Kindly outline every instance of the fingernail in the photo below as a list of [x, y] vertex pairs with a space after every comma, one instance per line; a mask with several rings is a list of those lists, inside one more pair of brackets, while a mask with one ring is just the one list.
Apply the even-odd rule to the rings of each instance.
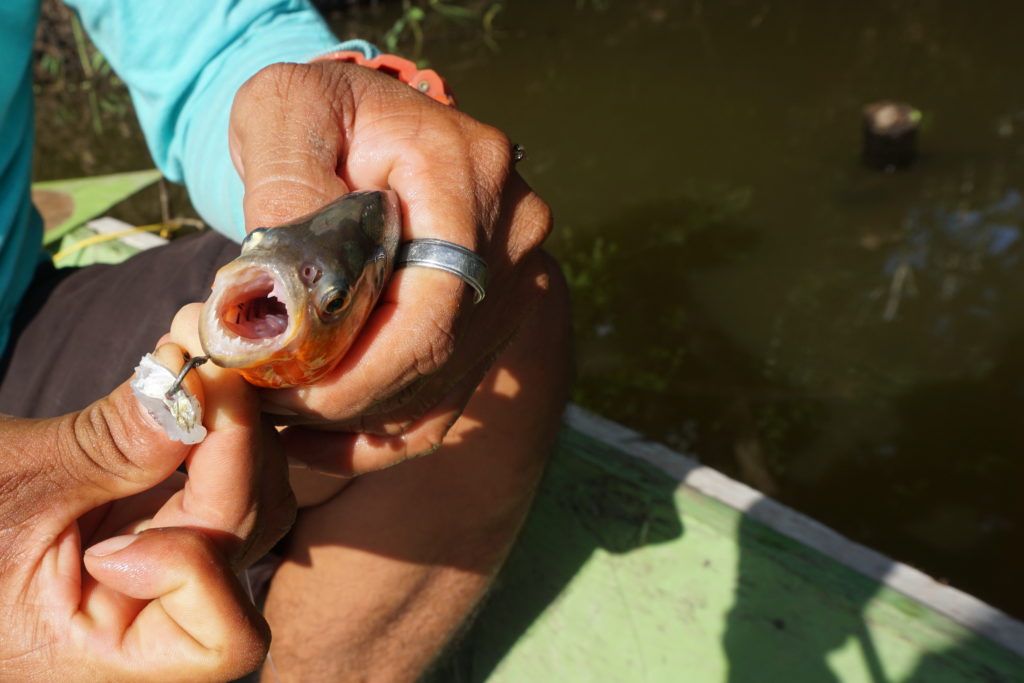
[[101, 557], [113, 554], [123, 549], [138, 539], [138, 535], [123, 535], [107, 539], [92, 546], [85, 551], [85, 554], [96, 557]]

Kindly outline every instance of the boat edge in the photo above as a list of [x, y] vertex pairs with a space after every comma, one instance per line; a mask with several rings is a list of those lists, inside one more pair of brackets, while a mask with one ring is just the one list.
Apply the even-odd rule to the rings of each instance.
[[937, 581], [923, 572], [849, 539], [823, 524], [709, 467], [700, 464], [697, 459], [650, 440], [627, 427], [597, 415], [575, 404], [569, 404], [563, 418], [564, 424], [585, 435], [611, 445], [623, 453], [652, 465], [679, 483], [736, 510], [779, 533], [801, 543], [923, 605], [1024, 658], [1024, 623], [971, 595]]

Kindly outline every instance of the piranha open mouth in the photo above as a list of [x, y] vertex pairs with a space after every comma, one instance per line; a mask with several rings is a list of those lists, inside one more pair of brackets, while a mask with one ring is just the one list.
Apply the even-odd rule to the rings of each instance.
[[220, 320], [227, 331], [243, 339], [258, 340], [273, 338], [288, 330], [289, 314], [281, 293], [274, 278], [264, 272], [259, 275], [247, 281], [240, 287], [233, 291], [227, 292], [220, 310]]

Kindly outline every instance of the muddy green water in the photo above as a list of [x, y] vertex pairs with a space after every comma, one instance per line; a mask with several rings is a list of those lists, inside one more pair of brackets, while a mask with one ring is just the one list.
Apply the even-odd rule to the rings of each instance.
[[[558, 226], [548, 246], [564, 263], [574, 294], [577, 372], [574, 399], [588, 408], [683, 450], [865, 543], [1024, 618], [1024, 592], [1018, 583], [1024, 556], [1024, 199], [1024, 41], [1019, 38], [1024, 11], [1006, 3], [868, 1], [857, 3], [638, 0], [551, 0], [543, 3], [511, 2], [496, 17], [489, 47], [477, 19], [428, 23], [422, 54], [448, 79], [465, 111], [504, 129], [529, 152], [519, 169], [554, 208]], [[133, 125], [111, 122], [101, 136], [85, 130], [69, 143], [52, 129], [68, 130], [70, 119], [53, 106], [41, 108], [39, 178], [124, 170], [148, 165]], [[907, 100], [923, 110], [920, 163], [910, 171], [887, 175], [860, 168], [860, 107], [881, 97]], [[368, 18], [389, 26], [399, 8], [387, 6]], [[112, 142], [79, 150], [85, 137]]]
[[[575, 298], [577, 401], [760, 488], [844, 533], [1023, 617], [1024, 486], [1024, 239], [1024, 43], [1019, 36], [1021, 10], [953, 3], [686, 2], [566, 1], [510, 4], [500, 16], [497, 54], [471, 42], [439, 39], [424, 50], [451, 82], [463, 109], [506, 130], [529, 150], [521, 171], [554, 208], [558, 226], [549, 246], [565, 262]], [[907, 100], [924, 110], [920, 163], [908, 172], [886, 175], [860, 168], [860, 107], [881, 97]]]

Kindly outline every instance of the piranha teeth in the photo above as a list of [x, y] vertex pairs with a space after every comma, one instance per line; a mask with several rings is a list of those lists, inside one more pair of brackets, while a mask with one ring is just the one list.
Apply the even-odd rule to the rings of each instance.
[[216, 303], [210, 310], [203, 313], [211, 317], [208, 328], [215, 332], [203, 342], [211, 346], [207, 351], [216, 357], [224, 358], [248, 354], [279, 346], [282, 338], [288, 331], [291, 316], [282, 290], [273, 274], [257, 269], [247, 269], [235, 273], [220, 284], [214, 298]]
[[230, 331], [239, 337], [252, 340], [269, 338], [277, 336], [286, 330], [288, 325], [287, 307], [273, 295], [271, 291], [261, 292], [251, 298], [247, 298], [228, 307], [222, 316], [222, 320]]

